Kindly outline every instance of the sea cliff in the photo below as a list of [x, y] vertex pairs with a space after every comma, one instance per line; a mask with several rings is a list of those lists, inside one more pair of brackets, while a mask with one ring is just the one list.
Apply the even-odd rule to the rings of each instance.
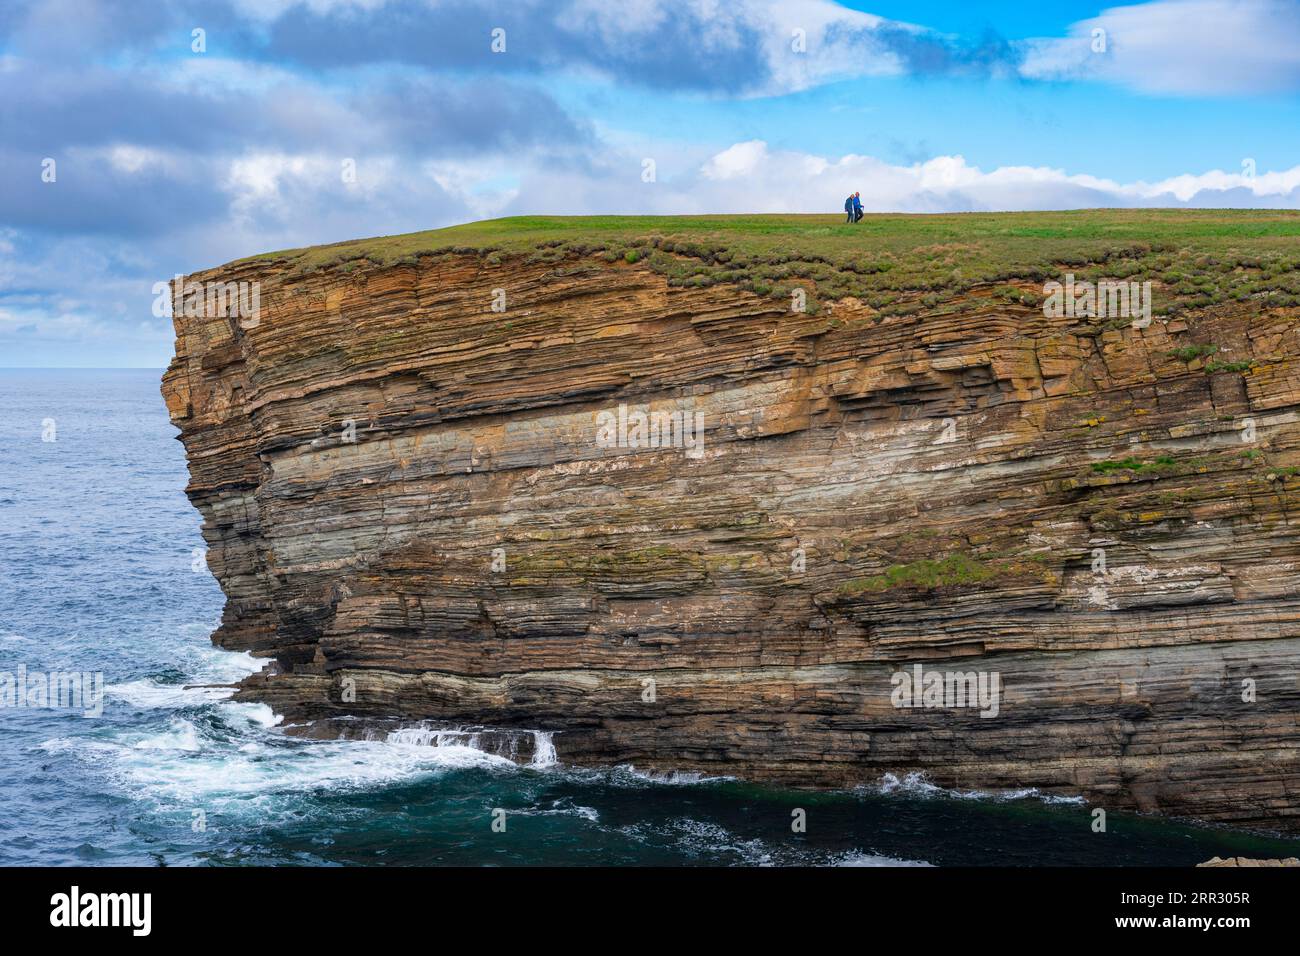
[[[337, 726], [337, 718], [549, 731], [560, 762], [701, 771], [798, 786], [846, 787], [914, 773], [950, 789], [1021, 789], [1238, 825], [1293, 830], [1300, 826], [1300, 540], [1290, 512], [1300, 510], [1300, 233], [1293, 213], [1129, 213], [867, 218], [859, 228], [824, 218], [517, 220], [261, 256], [190, 276], [174, 289], [176, 352], [162, 391], [185, 446], [211, 568], [228, 597], [216, 643], [273, 659], [238, 691], [302, 725]], [[1097, 315], [1044, 302], [1049, 284], [1148, 281], [1153, 315]], [[230, 283], [257, 290], [256, 314], [186, 301], [186, 290]]]

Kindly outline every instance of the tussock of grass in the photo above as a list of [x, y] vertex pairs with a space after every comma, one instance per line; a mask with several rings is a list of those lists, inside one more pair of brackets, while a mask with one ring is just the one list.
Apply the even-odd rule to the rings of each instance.
[[1219, 346], [1211, 344], [1197, 344], [1174, 349], [1165, 353], [1168, 357], [1190, 362], [1198, 358], [1216, 354]]
[[1094, 473], [1106, 474], [1118, 471], [1131, 471], [1139, 473], [1164, 470], [1178, 466], [1175, 459], [1168, 456], [1160, 456], [1152, 461], [1144, 462], [1132, 457], [1119, 460], [1110, 460], [1091, 463], [1091, 468]]
[[880, 575], [855, 579], [843, 583], [836, 589], [839, 593], [849, 595], [907, 587], [930, 590], [936, 587], [977, 583], [995, 576], [997, 568], [965, 553], [956, 553], [939, 560], [924, 559], [906, 564], [894, 565], [888, 568]]
[[1205, 371], [1210, 374], [1221, 372], [1242, 373], [1249, 371], [1256, 363], [1252, 360], [1246, 360], [1235, 362], [1222, 362], [1212, 361], [1206, 364]]

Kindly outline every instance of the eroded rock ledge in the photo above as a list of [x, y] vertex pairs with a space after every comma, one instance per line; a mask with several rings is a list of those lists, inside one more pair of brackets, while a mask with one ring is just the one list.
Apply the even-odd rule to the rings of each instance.
[[[939, 786], [1081, 794], [1107, 807], [1162, 811], [1249, 826], [1300, 829], [1300, 604], [1296, 524], [1300, 423], [1297, 308], [1234, 302], [1140, 329], [1054, 318], [975, 288], [966, 311], [884, 316], [854, 299], [825, 304], [813, 315], [732, 287], [674, 288], [642, 261], [544, 263], [465, 251], [405, 263], [302, 271], [280, 258], [241, 262], [191, 279], [260, 282], [261, 316], [253, 328], [226, 317], [176, 318], [177, 354], [163, 381], [165, 399], [186, 447], [212, 568], [228, 599], [217, 643], [275, 658], [239, 692], [299, 721], [349, 716], [551, 730], [560, 761], [725, 773], [793, 785], [845, 787], [920, 770]], [[998, 672], [1003, 690], [996, 718], [968, 709], [896, 709], [890, 676], [919, 662], [929, 670]], [[699, 458], [675, 449], [602, 447], [596, 417], [619, 407], [700, 413], [706, 430]], [[1215, 373], [1173, 352], [1192, 343], [1215, 343], [1219, 358], [1254, 366]], [[492, 312], [495, 289], [506, 290], [507, 312]]]

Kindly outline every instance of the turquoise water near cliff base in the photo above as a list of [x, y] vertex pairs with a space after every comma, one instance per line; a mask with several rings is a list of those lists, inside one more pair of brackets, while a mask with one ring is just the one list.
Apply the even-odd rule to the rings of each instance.
[[[193, 549], [202, 546], [198, 516], [182, 493], [187, 477], [183, 453], [158, 395], [158, 371], [8, 371], [0, 377], [0, 672], [101, 671], [107, 688], [101, 716], [34, 708], [0, 708], [0, 865], [675, 864], [1190, 865], [1215, 855], [1300, 856], [1300, 843], [1111, 813], [1106, 834], [1092, 833], [1090, 808], [1076, 803], [1048, 803], [1032, 795], [947, 795], [918, 780], [867, 780], [851, 793], [784, 792], [728, 780], [648, 777], [630, 768], [579, 770], [553, 765], [521, 767], [465, 746], [430, 747], [410, 732], [380, 741], [312, 741], [287, 737], [266, 706], [232, 703], [220, 691], [184, 685], [233, 681], [260, 666], [249, 657], [212, 648], [207, 638], [219, 618], [223, 598], [210, 574], [192, 571]], [[792, 833], [791, 813], [806, 811], [807, 832]], [[496, 809], [505, 810], [505, 833], [491, 828]], [[40, 440], [52, 418], [55, 442]]]

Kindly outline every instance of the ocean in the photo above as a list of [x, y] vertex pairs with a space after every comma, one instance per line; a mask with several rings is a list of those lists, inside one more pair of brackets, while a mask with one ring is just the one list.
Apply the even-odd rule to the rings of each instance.
[[225, 690], [187, 686], [232, 682], [262, 666], [250, 656], [215, 649], [208, 639], [220, 616], [222, 592], [194, 553], [203, 546], [197, 513], [185, 498], [186, 464], [158, 392], [159, 370], [0, 370], [0, 682], [60, 672], [103, 676], [103, 707], [5, 706], [0, 711], [0, 864], [9, 865], [1024, 865], [1190, 865], [1217, 856], [1300, 856], [1300, 842], [1111, 812], [1104, 833], [1093, 832], [1091, 809], [1080, 800], [1044, 800], [1032, 791], [1004, 795], [942, 792], [919, 777], [867, 779], [850, 791], [814, 793], [759, 787], [735, 780], [641, 773], [635, 768], [573, 769], [546, 759], [547, 728], [536, 728], [542, 760], [523, 767], [466, 745], [470, 738], [433, 747], [438, 736], [415, 728], [373, 741], [318, 741], [286, 736], [269, 707], [229, 701]]

